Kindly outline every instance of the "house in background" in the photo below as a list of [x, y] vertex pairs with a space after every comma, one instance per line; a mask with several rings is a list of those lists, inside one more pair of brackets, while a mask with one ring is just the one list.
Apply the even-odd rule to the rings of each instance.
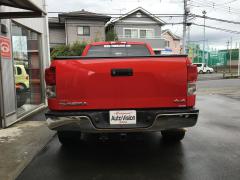
[[166, 23], [146, 10], [140, 7], [139, 7], [118, 18], [112, 18], [108, 16], [101, 14], [89, 12], [84, 10], [66, 13], [59, 14], [58, 17], [50, 17], [48, 22], [49, 26], [49, 36], [50, 48], [60, 45], [71, 44], [77, 41], [93, 42], [94, 41], [105, 41], [106, 37], [106, 33], [113, 31], [115, 32], [119, 41], [137, 41], [149, 43], [152, 47], [156, 54], [180, 54], [180, 38], [172, 33], [170, 30], [162, 30], [162, 28]]
[[162, 50], [161, 54], [180, 54], [181, 52], [180, 41], [180, 37], [179, 37], [171, 32], [169, 29], [167, 29], [162, 31], [162, 37], [165, 41], [165, 48], [166, 49]]
[[161, 54], [162, 51], [165, 52], [167, 47], [168, 48], [174, 48], [172, 52], [176, 53], [180, 53], [181, 52], [176, 50], [180, 49], [180, 38], [178, 41], [178, 37], [174, 35], [169, 31], [168, 31], [163, 34], [162, 32], [162, 28], [166, 23], [146, 10], [141, 7], [139, 7], [122, 16], [118, 18], [113, 19], [109, 22], [106, 24], [107, 30], [106, 28], [107, 31], [114, 30], [117, 36], [119, 41], [142, 41], [150, 44], [155, 52], [157, 54]]
[[105, 25], [111, 18], [110, 16], [94, 13], [83, 10], [79, 11], [72, 12], [59, 14], [58, 17], [51, 17], [48, 22], [49, 24], [49, 38], [50, 46], [51, 48], [58, 45], [65, 44], [71, 44], [77, 41], [81, 41], [80, 42], [84, 41], [88, 42], [97, 41], [105, 41]]

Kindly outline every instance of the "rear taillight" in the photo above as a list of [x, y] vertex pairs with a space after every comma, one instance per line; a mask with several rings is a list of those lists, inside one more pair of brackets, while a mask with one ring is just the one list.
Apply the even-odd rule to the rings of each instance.
[[56, 86], [54, 85], [51, 86], [47, 85], [46, 88], [46, 94], [48, 98], [55, 98], [56, 96]]
[[188, 77], [188, 82], [196, 82], [197, 80], [197, 74], [198, 76], [197, 70], [197, 66], [192, 64], [189, 64], [187, 67], [187, 72], [188, 74], [187, 79]]
[[188, 76], [187, 74], [188, 86], [188, 93], [187, 91], [188, 96], [190, 96], [195, 95], [196, 91], [196, 84], [198, 72], [197, 74], [197, 66], [192, 64], [188, 64], [187, 68], [187, 72]]
[[47, 85], [56, 85], [56, 71], [55, 67], [49, 67], [51, 68], [47, 68], [45, 71], [45, 80]]
[[55, 98], [56, 96], [56, 71], [55, 67], [49, 67], [51, 68], [47, 68], [45, 71], [45, 75], [46, 87], [46, 94], [48, 98]]
[[188, 81], [188, 93], [187, 91], [188, 95], [188, 96], [195, 95], [196, 91], [196, 82], [192, 83], [189, 83]]

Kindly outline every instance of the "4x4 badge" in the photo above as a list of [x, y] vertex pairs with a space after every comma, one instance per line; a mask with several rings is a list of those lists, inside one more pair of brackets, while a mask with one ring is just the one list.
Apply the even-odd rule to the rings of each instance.
[[172, 102], [179, 103], [183, 103], [187, 101], [184, 99], [179, 100], [181, 99], [176, 99]]

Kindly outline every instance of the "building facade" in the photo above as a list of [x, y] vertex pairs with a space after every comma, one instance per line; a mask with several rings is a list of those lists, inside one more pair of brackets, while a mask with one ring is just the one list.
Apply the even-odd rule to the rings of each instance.
[[[4, 1], [5, 6], [1, 6], [1, 12], [6, 12], [4, 17], [1, 17], [1, 32], [0, 39], [1, 43], [0, 72], [0, 112], [1, 114], [0, 127], [3, 128], [7, 127], [15, 122], [24, 118], [41, 109], [46, 107], [44, 75], [44, 69], [50, 64], [48, 40], [48, 32], [46, 15], [45, 11], [46, 4], [45, 0], [37, 0], [29, 2], [29, 0], [23, 0], [19, 1], [15, 0]], [[16, 8], [20, 8], [23, 10], [18, 10], [16, 13]]]
[[81, 42], [83, 41], [87, 42], [100, 41], [105, 41], [105, 24], [109, 21], [111, 17], [86, 11], [84, 10], [80, 10], [82, 11], [78, 11], [67, 13], [59, 14], [58, 17], [53, 17], [49, 18], [49, 31], [50, 43], [50, 47], [52, 47], [63, 44], [71, 44], [77, 41]]
[[165, 46], [165, 42], [161, 35], [162, 33], [162, 27], [166, 23], [146, 10], [140, 7], [139, 7], [122, 16], [118, 18], [112, 19], [111, 21], [107, 23], [107, 30], [114, 30], [117, 36], [119, 41], [139, 41], [149, 43], [152, 47], [155, 52], [159, 54], [164, 48]]
[[168, 30], [163, 30], [162, 33], [162, 37], [165, 41], [165, 48], [162, 52], [162, 54], [180, 54], [181, 52], [180, 41], [180, 37], [179, 37], [174, 34], [169, 30], [167, 29]]

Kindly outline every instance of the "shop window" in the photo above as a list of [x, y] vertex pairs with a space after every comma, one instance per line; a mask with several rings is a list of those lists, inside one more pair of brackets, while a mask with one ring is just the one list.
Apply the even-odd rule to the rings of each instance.
[[12, 25], [12, 38], [13, 56], [15, 73], [16, 95], [17, 107], [17, 111], [19, 116], [38, 107], [43, 102], [42, 98], [41, 69], [41, 61], [39, 49], [40, 41], [40, 34], [34, 31], [13, 22]]

